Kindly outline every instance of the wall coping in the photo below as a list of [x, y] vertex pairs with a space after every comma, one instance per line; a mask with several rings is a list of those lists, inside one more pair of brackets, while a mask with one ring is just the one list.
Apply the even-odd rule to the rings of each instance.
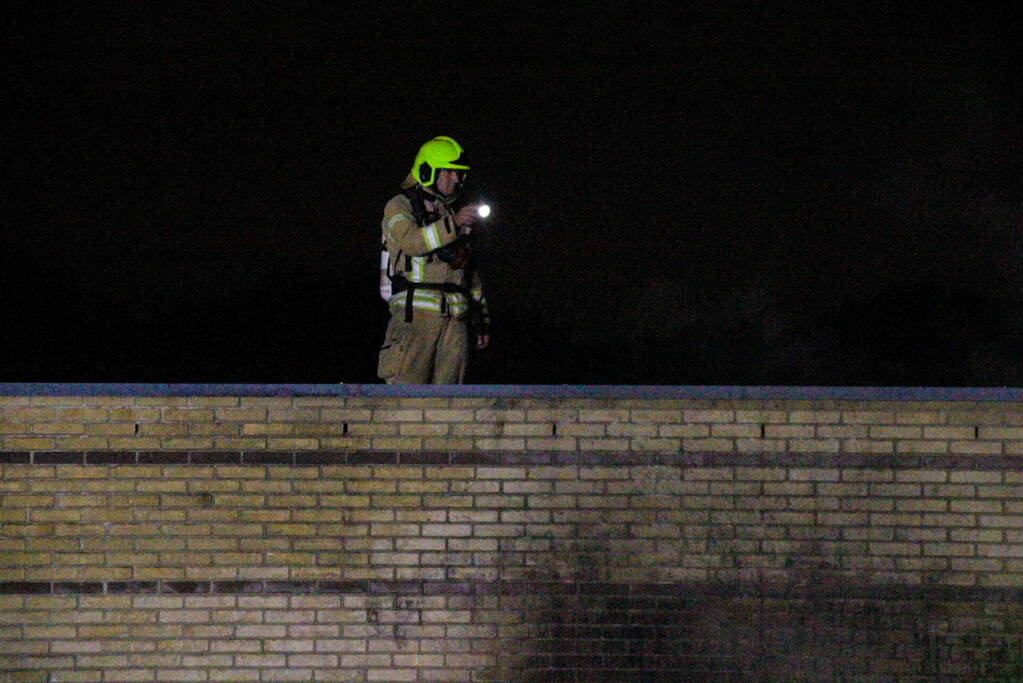
[[197, 383], [0, 383], [0, 396], [127, 396], [150, 397], [227, 396], [278, 397], [387, 397], [410, 398], [428, 397], [451, 398], [604, 399], [704, 399], [727, 400], [839, 400], [862, 401], [976, 401], [1009, 402], [1023, 401], [1023, 388], [1005, 387], [943, 387], [767, 386], [710, 385], [700, 386], [624, 385], [396, 385], [374, 384], [229, 384]]

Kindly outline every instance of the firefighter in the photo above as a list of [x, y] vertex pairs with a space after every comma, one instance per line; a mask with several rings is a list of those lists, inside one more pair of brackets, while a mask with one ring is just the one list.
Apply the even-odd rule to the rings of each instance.
[[463, 383], [466, 368], [470, 335], [477, 350], [489, 344], [489, 317], [469, 238], [480, 207], [468, 204], [455, 212], [453, 206], [469, 169], [460, 146], [454, 139], [442, 136], [426, 142], [418, 151], [410, 174], [402, 184], [401, 191], [387, 203], [382, 221], [383, 247], [389, 291], [382, 285], [382, 295], [387, 299], [391, 316], [379, 355], [378, 375], [388, 383], [445, 384]]

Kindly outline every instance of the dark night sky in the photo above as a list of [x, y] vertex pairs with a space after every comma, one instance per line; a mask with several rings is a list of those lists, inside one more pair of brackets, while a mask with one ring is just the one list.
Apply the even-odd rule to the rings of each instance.
[[1021, 239], [1019, 28], [1008, 3], [753, 2], [678, 3], [674, 10], [621, 2], [549, 10], [541, 3], [491, 3], [469, 14], [405, 3], [274, 3], [195, 5], [124, 3], [119, 9], [7, 10], [8, 198], [1, 279], [8, 345], [2, 381], [372, 382], [386, 314], [377, 294], [379, 218], [421, 143], [437, 134], [453, 135], [474, 159], [466, 195], [485, 195], [496, 208], [493, 223], [477, 235], [495, 323], [493, 347], [475, 361], [470, 381], [492, 383], [1023, 385], [1023, 243]]

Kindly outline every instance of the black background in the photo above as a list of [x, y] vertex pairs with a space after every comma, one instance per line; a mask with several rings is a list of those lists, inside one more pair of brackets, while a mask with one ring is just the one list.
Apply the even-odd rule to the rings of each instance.
[[671, 8], [620, 2], [555, 8], [553, 3], [489, 3], [468, 13], [453, 5], [285, 3], [148, 4], [8, 10], [8, 204], [1, 286], [8, 347], [1, 380], [27, 381], [372, 382], [387, 311], [377, 295], [380, 218], [421, 144], [439, 133], [457, 138], [474, 162], [465, 197], [484, 196], [495, 208], [492, 222], [476, 234], [495, 324], [491, 348], [475, 359], [470, 380], [483, 383], [933, 385], [1019, 385], [1023, 379], [1023, 271], [1021, 265], [1019, 26], [1008, 3], [680, 3]]

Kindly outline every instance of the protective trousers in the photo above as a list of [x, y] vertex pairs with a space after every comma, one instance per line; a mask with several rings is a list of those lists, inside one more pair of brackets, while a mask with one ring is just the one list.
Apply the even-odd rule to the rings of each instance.
[[415, 384], [460, 384], [463, 380], [467, 363], [468, 349], [468, 336], [466, 322], [455, 318], [428, 314], [416, 311], [412, 321], [406, 322], [401, 312], [392, 315], [386, 331], [384, 343], [380, 352], [378, 367], [378, 376], [390, 384], [404, 383]]

